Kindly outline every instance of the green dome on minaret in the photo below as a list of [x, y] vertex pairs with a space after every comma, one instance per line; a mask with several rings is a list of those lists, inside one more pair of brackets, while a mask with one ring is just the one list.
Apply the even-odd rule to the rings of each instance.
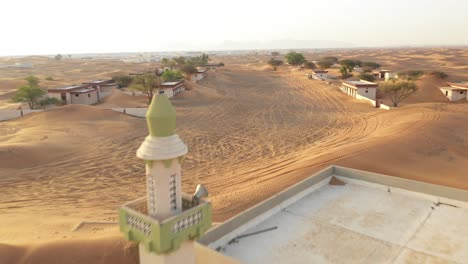
[[146, 114], [146, 118], [149, 132], [151, 136], [156, 137], [166, 137], [171, 136], [175, 134], [176, 122], [176, 112], [174, 108], [168, 98], [164, 93], [159, 92], [156, 96], [154, 96]]

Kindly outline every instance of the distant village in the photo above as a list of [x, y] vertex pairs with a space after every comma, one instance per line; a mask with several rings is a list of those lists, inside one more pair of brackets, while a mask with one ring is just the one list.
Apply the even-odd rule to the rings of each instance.
[[[365, 100], [377, 108], [389, 109], [392, 107], [396, 107], [405, 99], [419, 90], [414, 81], [426, 73], [418, 70], [413, 70], [399, 73], [388, 69], [380, 69], [380, 64], [373, 62], [364, 62], [357, 60], [348, 59], [340, 60], [335, 57], [326, 57], [313, 61], [307, 61], [303, 54], [293, 51], [285, 55], [288, 65], [296, 67], [296, 71], [306, 71], [305, 75], [310, 79], [325, 81], [330, 84], [338, 79], [342, 80], [339, 88], [342, 92], [359, 100]], [[446, 82], [446, 86], [438, 88], [450, 102], [458, 101], [463, 99], [468, 100], [468, 82]], [[279, 52], [271, 52], [272, 58], [267, 62], [275, 70], [285, 62], [278, 58]], [[437, 71], [433, 71], [426, 74], [435, 76], [441, 79], [445, 79], [449, 76], [443, 72]], [[337, 69], [341, 77], [329, 75], [329, 69]], [[382, 97], [387, 97], [393, 105], [389, 106], [382, 103]], [[353, 72], [358, 74], [357, 78], [353, 77]]]
[[[84, 82], [80, 84], [74, 84], [58, 87], [48, 88], [46, 93], [38, 85], [39, 81], [35, 76], [27, 76], [28, 85], [19, 88], [17, 95], [12, 100], [24, 103], [28, 103], [30, 109], [34, 109], [38, 107], [46, 108], [53, 105], [65, 105], [72, 104], [93, 105], [98, 103], [105, 97], [111, 94], [112, 90], [116, 88], [124, 89], [132, 95], [143, 95], [147, 96], [150, 102], [153, 95], [158, 91], [162, 91], [170, 98], [174, 97], [186, 90], [186, 81], [196, 83], [204, 79], [208, 76], [208, 70], [223, 66], [223, 62], [215, 64], [208, 62], [208, 55], [204, 54], [193, 57], [186, 57], [180, 56], [169, 59], [165, 58], [161, 59], [161, 66], [155, 69], [138, 72], [131, 72], [125, 75], [118, 75], [114, 76], [110, 79], [101, 79]], [[63, 57], [57, 58], [58, 54], [55, 59], [61, 60]]]

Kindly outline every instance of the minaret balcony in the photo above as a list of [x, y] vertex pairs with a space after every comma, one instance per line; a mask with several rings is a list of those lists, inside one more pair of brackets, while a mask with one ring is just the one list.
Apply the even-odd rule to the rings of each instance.
[[211, 226], [211, 218], [212, 212], [211, 203], [202, 199], [196, 204], [194, 204], [190, 195], [182, 193], [182, 212], [167, 218], [161, 221], [149, 216], [147, 208], [146, 197], [137, 199], [122, 206], [119, 211], [119, 217], [120, 229], [126, 238], [125, 239], [143, 243], [148, 251], [160, 254], [166, 254], [178, 249], [183, 241], [197, 239], [205, 233]]

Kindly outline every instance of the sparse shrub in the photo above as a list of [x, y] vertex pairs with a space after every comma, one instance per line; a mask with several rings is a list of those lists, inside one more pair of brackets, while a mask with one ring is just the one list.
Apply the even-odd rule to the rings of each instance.
[[306, 61], [304, 64], [304, 68], [307, 69], [316, 69], [317, 66], [315, 65], [316, 64], [310, 61]]
[[404, 72], [398, 75], [402, 78], [409, 80], [417, 80], [420, 76], [424, 75], [424, 71], [420, 70], [411, 70]]
[[359, 75], [359, 77], [360, 79], [372, 82], [375, 81], [375, 76], [371, 74], [367, 73], [363, 73]]
[[373, 70], [378, 68], [381, 66], [377, 63], [373, 62], [364, 62], [363, 61], [362, 66], [365, 70], [368, 69]]
[[318, 61], [317, 64], [318, 65], [320, 69], [324, 70], [329, 68], [335, 63], [329, 60], [322, 59]]
[[60, 105], [62, 103], [59, 99], [52, 97], [53, 98], [49, 97], [46, 97], [44, 98], [39, 101], [39, 105], [42, 107], [44, 107], [48, 105]]
[[115, 75], [117, 76], [113, 76], [112, 79], [113, 80], [118, 84], [119, 88], [127, 87], [132, 83], [133, 79], [133, 77], [128, 75]]
[[225, 66], [226, 65], [222, 62], [221, 62], [217, 65], [221, 66]]
[[329, 61], [333, 63], [333, 64], [338, 62], [339, 61], [337, 57], [329, 56], [327, 57], [325, 57], [320, 60], [325, 61]]
[[430, 74], [430, 75], [435, 76], [441, 79], [446, 79], [448, 76], [449, 75], [444, 72], [440, 71], [432, 71]]
[[56, 60], [60, 60], [64, 57], [60, 54], [58, 54], [54, 57], [55, 59]]
[[278, 56], [279, 54], [279, 52], [271, 52], [271, 56]]
[[54, 81], [53, 77], [49, 76], [45, 78], [45, 80], [52, 81]]

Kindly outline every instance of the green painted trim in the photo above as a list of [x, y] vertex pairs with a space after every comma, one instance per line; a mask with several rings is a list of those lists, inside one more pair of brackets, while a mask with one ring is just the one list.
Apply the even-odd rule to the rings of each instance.
[[174, 108], [166, 95], [158, 93], [156, 96], [154, 96], [146, 114], [146, 119], [149, 132], [151, 136], [156, 137], [166, 137], [171, 136], [175, 134], [176, 122], [176, 112]]
[[151, 160], [145, 160], [145, 165], [149, 167], [150, 170], [153, 166], [153, 161]]
[[167, 159], [169, 160], [164, 160], [162, 161], [165, 168], [170, 168], [172, 164], [173, 160], [174, 159]]
[[[178, 215], [169, 218], [161, 222], [148, 216], [139, 213], [128, 207], [121, 207], [119, 213], [119, 219], [120, 229], [127, 240], [143, 243], [146, 249], [157, 254], [166, 254], [174, 251], [178, 249], [183, 241], [190, 240], [194, 240], [199, 238], [211, 227], [212, 221], [212, 205], [208, 202], [204, 203], [186, 210]], [[202, 216], [200, 221], [196, 224], [192, 226], [175, 233], [172, 230], [173, 225], [179, 220], [194, 214], [200, 211]], [[137, 218], [141, 221], [151, 225], [151, 231], [149, 235], [146, 235], [139, 230], [131, 226], [127, 222], [127, 216], [130, 215]]]

